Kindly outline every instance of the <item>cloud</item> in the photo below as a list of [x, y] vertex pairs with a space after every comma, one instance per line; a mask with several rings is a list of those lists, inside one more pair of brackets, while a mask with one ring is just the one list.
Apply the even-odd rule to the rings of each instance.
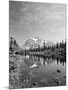
[[[49, 38], [49, 39], [51, 38], [52, 39], [54, 38], [55, 40], [55, 36], [51, 35], [53, 34], [57, 34], [57, 35], [61, 33], [61, 35], [63, 35], [65, 31], [66, 25], [65, 26], [66, 19], [65, 21], [66, 13], [66, 5], [64, 4], [59, 4], [45, 3], [41, 3], [25, 2], [18, 2], [14, 1], [16, 2], [10, 2], [10, 7], [9, 11], [10, 9], [9, 16], [10, 32], [10, 34], [15, 35], [18, 39], [18, 37], [22, 37], [20, 39], [24, 37], [25, 38], [29, 38], [28, 37], [33, 35], [34, 36], [36, 35], [43, 39], [43, 37]], [[60, 39], [60, 34], [59, 37]], [[27, 37], [26, 36], [27, 34]], [[57, 41], [57, 38], [56, 39]]]

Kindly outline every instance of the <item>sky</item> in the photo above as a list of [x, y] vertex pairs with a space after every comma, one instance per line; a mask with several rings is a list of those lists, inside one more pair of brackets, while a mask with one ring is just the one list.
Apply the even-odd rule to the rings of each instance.
[[65, 39], [66, 35], [65, 37], [66, 29], [66, 6], [65, 4], [49, 3], [44, 3], [32, 2], [16, 1], [9, 1], [9, 34], [10, 38], [11, 36], [15, 38], [20, 45], [28, 39], [31, 38], [38, 37], [42, 40], [54, 42], [54, 43], [58, 41], [58, 42]]

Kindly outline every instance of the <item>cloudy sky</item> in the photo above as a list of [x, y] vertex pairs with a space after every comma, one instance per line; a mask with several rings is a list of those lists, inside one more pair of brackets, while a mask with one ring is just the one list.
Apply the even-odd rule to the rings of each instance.
[[43, 40], [57, 42], [55, 41], [60, 41], [65, 39], [65, 35], [66, 23], [65, 25], [66, 21], [65, 22], [66, 14], [66, 5], [64, 4], [60, 4], [44, 3], [31, 2], [15, 1], [10, 1], [9, 4], [9, 36], [13, 36], [17, 41], [20, 45], [28, 39], [34, 37], [38, 37]]

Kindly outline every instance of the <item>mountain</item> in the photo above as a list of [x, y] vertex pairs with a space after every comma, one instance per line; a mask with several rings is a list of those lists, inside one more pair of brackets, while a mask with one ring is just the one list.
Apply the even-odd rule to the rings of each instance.
[[37, 37], [29, 39], [25, 42], [25, 44], [24, 45], [26, 49], [33, 48], [31, 49], [35, 48], [38, 48], [39, 43], [41, 43], [41, 40]]
[[[30, 49], [37, 48], [38, 48], [39, 44], [41, 48], [42, 47], [44, 42], [44, 40], [40, 40], [39, 37], [34, 37], [36, 38], [31, 38], [27, 40], [26, 41], [23, 46], [25, 49], [29, 49], [32, 48]], [[54, 44], [52, 42], [46, 41], [45, 42], [45, 46], [52, 46]]]

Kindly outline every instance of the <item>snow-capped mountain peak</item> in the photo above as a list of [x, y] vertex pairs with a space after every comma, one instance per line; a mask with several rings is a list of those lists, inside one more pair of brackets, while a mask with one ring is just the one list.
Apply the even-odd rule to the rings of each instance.
[[54, 43], [47, 41], [38, 39], [40, 38], [38, 37], [34, 37], [36, 38], [31, 38], [27, 40], [26, 41], [24, 44], [25, 49], [28, 49], [33, 48], [31, 49], [36, 48], [38, 48], [39, 44], [41, 48], [45, 42], [45, 46], [52, 46], [53, 44]]
[[37, 38], [33, 38], [33, 39], [36, 43], [38, 39]]

